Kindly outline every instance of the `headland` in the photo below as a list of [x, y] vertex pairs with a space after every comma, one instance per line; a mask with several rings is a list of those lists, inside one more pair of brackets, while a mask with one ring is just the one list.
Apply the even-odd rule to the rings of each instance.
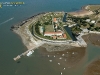
[[48, 51], [52, 52], [53, 51], [64, 51], [64, 50], [76, 47], [87, 47], [87, 44], [82, 37], [83, 35], [87, 35], [91, 33], [100, 34], [100, 29], [99, 25], [100, 21], [100, 15], [99, 11], [100, 5], [86, 5], [88, 6], [84, 6], [81, 10], [73, 12], [46, 12], [40, 13], [31, 17], [24, 21], [23, 21], [20, 23], [11, 27], [11, 31], [12, 30], [16, 33], [21, 37], [24, 44], [27, 48], [28, 50], [20, 55], [18, 55], [18, 59], [19, 58], [23, 55], [27, 54], [29, 51], [37, 48], [43, 45], [47, 50]]

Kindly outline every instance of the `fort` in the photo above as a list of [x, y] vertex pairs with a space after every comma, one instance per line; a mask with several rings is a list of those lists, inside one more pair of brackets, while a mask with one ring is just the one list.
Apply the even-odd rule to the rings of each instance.
[[[26, 55], [29, 51], [34, 50], [39, 47], [43, 45], [44, 44], [49, 44], [54, 46], [57, 45], [55, 46], [63, 45], [70, 46], [70, 48], [73, 47], [87, 47], [87, 44], [82, 37], [84, 35], [86, 35], [90, 33], [99, 33], [100, 29], [100, 27], [98, 26], [100, 13], [99, 15], [99, 9], [95, 10], [92, 10], [92, 6], [88, 5], [89, 6], [85, 6], [84, 9], [81, 10], [76, 12], [62, 12], [64, 11], [60, 12], [46, 12], [40, 13], [27, 19], [28, 20], [23, 21], [20, 23], [11, 27], [11, 31], [12, 30], [16, 33], [21, 37], [24, 44], [27, 48], [28, 50], [25, 52], [21, 54], [14, 58], [15, 61], [21, 58], [22, 55]], [[68, 29], [68, 30], [65, 28], [66, 26]], [[75, 38], [77, 40], [72, 40]], [[60, 47], [58, 50], [59, 51]], [[94, 9], [94, 6], [93, 7]]]

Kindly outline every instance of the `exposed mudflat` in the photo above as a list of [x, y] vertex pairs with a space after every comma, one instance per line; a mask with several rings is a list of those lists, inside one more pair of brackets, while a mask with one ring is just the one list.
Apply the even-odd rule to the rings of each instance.
[[85, 75], [100, 75], [100, 59], [97, 60], [93, 62], [88, 65], [86, 70], [84, 74]]
[[100, 34], [87, 34], [89, 35], [84, 35], [83, 38], [87, 43], [92, 43], [93, 45], [100, 46]]
[[[87, 65], [84, 75], [100, 75], [100, 59], [92, 61], [89, 65]], [[100, 34], [88, 34], [90, 35], [85, 35], [83, 36], [84, 40], [88, 43], [90, 43], [96, 46], [100, 46]]]
[[58, 44], [45, 44], [41, 46], [47, 49], [46, 50], [49, 52], [60, 51], [65, 51], [67, 49], [76, 48], [70, 45], [62, 44], [56, 45]]
[[81, 62], [85, 56], [86, 52], [86, 48], [85, 47], [81, 47], [73, 48], [62, 51], [60, 51], [48, 52], [45, 48], [41, 47], [40, 46], [41, 50], [39, 50], [40, 55], [44, 57], [46, 57], [55, 61], [56, 62], [57, 62], [63, 65], [63, 66], [68, 68], [69, 66], [69, 68], [73, 67], [77, 65], [79, 65], [79, 62], [81, 65], [80, 61]]

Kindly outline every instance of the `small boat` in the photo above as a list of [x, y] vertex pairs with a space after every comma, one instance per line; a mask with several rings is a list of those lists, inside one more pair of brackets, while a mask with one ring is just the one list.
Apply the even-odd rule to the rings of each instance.
[[52, 62], [52, 60], [48, 60], [51, 62]]
[[75, 52], [71, 53], [74, 54], [74, 53]]
[[58, 59], [63, 59], [61, 57]]
[[29, 56], [33, 54], [32, 53], [35, 51], [33, 50], [31, 51], [30, 51], [25, 55]]
[[48, 56], [49, 58], [49, 55]]
[[61, 55], [64, 56], [64, 54]]
[[65, 68], [62, 69], [65, 70]]
[[62, 75], [62, 71], [60, 74]]
[[60, 65], [60, 63], [57, 64]]

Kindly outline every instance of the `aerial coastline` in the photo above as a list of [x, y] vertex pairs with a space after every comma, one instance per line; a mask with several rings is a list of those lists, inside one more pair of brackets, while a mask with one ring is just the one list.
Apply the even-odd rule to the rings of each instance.
[[[11, 31], [12, 30], [16, 33], [21, 37], [24, 44], [27, 48], [29, 50], [35, 49], [43, 45], [44, 44], [48, 44], [46, 47], [46, 45], [44, 46], [47, 50], [48, 51], [52, 52], [49, 50], [55, 51], [59, 51], [66, 46], [66, 48], [62, 50], [71, 49], [69, 48], [80, 47], [87, 47], [87, 44], [82, 37], [84, 35], [90, 34], [91, 33], [95, 33], [100, 34], [98, 31], [95, 31], [87, 30], [85, 26], [84, 25], [84, 29], [81, 29], [78, 31], [74, 31], [77, 32], [79, 33], [77, 34], [81, 34], [77, 37], [76, 36], [77, 40], [78, 41], [74, 41], [71, 39], [67, 40], [64, 38], [66, 40], [57, 40], [59, 39], [55, 40], [47, 39], [39, 36], [35, 34], [34, 33], [36, 32], [31, 32], [31, 29], [29, 29], [33, 27], [37, 20], [38, 22], [39, 18], [43, 17], [43, 15], [49, 14], [53, 12], [42, 12], [44, 13], [40, 13], [31, 17], [24, 21], [23, 21], [20, 23], [11, 27]], [[67, 13], [73, 16], [72, 19], [75, 15], [75, 17], [81, 17], [94, 14], [94, 12], [90, 10], [89, 11], [89, 6], [91, 5], [87, 5], [87, 6], [82, 7], [81, 11], [75, 12], [69, 12]], [[59, 13], [58, 14], [60, 13], [64, 15], [66, 12], [54, 12], [55, 14]], [[69, 27], [73, 27], [77, 25], [74, 24], [70, 24], [72, 25], [66, 25]], [[96, 20], [92, 20], [91, 22], [97, 23], [96, 22]], [[55, 49], [54, 48], [55, 46], [59, 46], [59, 47], [59, 48]], [[90, 22], [90, 21], [88, 21], [92, 19], [87, 19], [85, 20]], [[50, 45], [51, 45], [51, 47], [47, 46]], [[66, 35], [68, 36], [70, 35], [67, 35], [67, 32]], [[61, 46], [62, 46], [61, 49], [60, 47]], [[75, 23], [74, 21], [73, 23]], [[64, 26], [66, 26], [65, 24]], [[81, 30], [81, 32], [79, 31]], [[65, 33], [64, 31], [63, 33]]]

